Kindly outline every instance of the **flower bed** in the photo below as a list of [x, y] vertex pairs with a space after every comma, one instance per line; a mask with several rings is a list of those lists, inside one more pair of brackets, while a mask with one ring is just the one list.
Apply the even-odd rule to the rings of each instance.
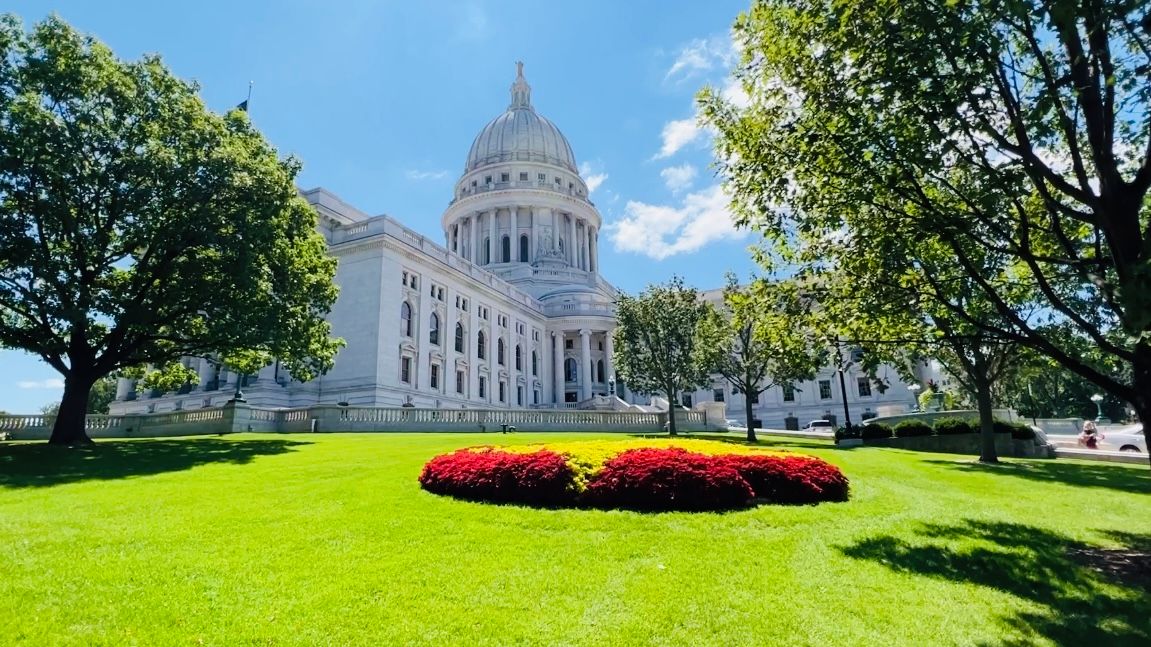
[[424, 490], [470, 500], [556, 506], [579, 506], [649, 510], [716, 510], [743, 507], [758, 502], [800, 504], [848, 500], [849, 482], [838, 468], [818, 458], [782, 452], [773, 452], [713, 441], [636, 441], [573, 442], [501, 447], [471, 447], [435, 457], [425, 465], [419, 479]]

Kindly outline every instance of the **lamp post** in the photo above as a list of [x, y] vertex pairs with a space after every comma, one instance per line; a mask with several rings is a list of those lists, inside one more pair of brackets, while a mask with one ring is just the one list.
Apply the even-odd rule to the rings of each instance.
[[1103, 422], [1103, 417], [1101, 407], [1101, 403], [1105, 397], [1099, 394], [1093, 394], [1089, 399], [1096, 405], [1097, 411], [1097, 416], [1095, 420], [1097, 422]]
[[913, 412], [919, 412], [919, 407], [918, 394], [922, 387], [918, 384], [913, 384], [907, 387], [913, 396], [914, 406]]

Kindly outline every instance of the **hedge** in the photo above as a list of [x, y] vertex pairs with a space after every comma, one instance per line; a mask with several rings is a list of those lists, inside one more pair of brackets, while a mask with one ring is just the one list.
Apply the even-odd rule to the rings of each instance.
[[880, 423], [866, 423], [860, 428], [861, 434], [861, 438], [866, 439], [879, 439], [890, 438], [894, 435], [891, 427]]
[[947, 418], [938, 420], [935, 424], [935, 432], [939, 435], [957, 435], [974, 433], [978, 431], [978, 427], [968, 420], [955, 418]]
[[897, 424], [893, 430], [896, 437], [901, 438], [920, 436], [928, 436], [932, 435], [934, 431], [930, 425], [918, 420], [906, 420]]

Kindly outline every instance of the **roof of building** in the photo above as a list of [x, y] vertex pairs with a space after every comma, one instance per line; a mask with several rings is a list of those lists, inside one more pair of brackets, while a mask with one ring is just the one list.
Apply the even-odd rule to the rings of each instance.
[[468, 155], [465, 172], [470, 172], [485, 166], [512, 161], [526, 161], [554, 165], [578, 173], [575, 157], [568, 141], [555, 125], [535, 111], [530, 100], [530, 88], [523, 75], [522, 63], [517, 63], [517, 77], [511, 87], [511, 103], [506, 111], [488, 123], [475, 138]]

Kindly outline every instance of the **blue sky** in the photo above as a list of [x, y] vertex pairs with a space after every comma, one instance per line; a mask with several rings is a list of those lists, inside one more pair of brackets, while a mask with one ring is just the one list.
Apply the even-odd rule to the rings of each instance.
[[[243, 100], [252, 81], [251, 119], [281, 151], [302, 160], [301, 187], [323, 186], [369, 214], [387, 213], [436, 240], [443, 240], [438, 222], [475, 134], [507, 106], [517, 60], [523, 60], [535, 107], [567, 135], [605, 223], [600, 252], [603, 276], [622, 289], [633, 292], [677, 274], [698, 288], [720, 287], [728, 269], [745, 276], [754, 269], [746, 250], [754, 238], [731, 228], [711, 162], [709, 136], [695, 125], [693, 94], [708, 83], [739, 97], [726, 81], [732, 58], [729, 26], [748, 1], [668, 2], [487, 2], [275, 1], [119, 2], [9, 0], [3, 10], [17, 13], [29, 26], [54, 10], [75, 27], [104, 41], [123, 59], [158, 52], [177, 75], [198, 81], [208, 107], [223, 112]], [[13, 351], [0, 351], [0, 411], [33, 412], [61, 395], [60, 375], [37, 358]]]

